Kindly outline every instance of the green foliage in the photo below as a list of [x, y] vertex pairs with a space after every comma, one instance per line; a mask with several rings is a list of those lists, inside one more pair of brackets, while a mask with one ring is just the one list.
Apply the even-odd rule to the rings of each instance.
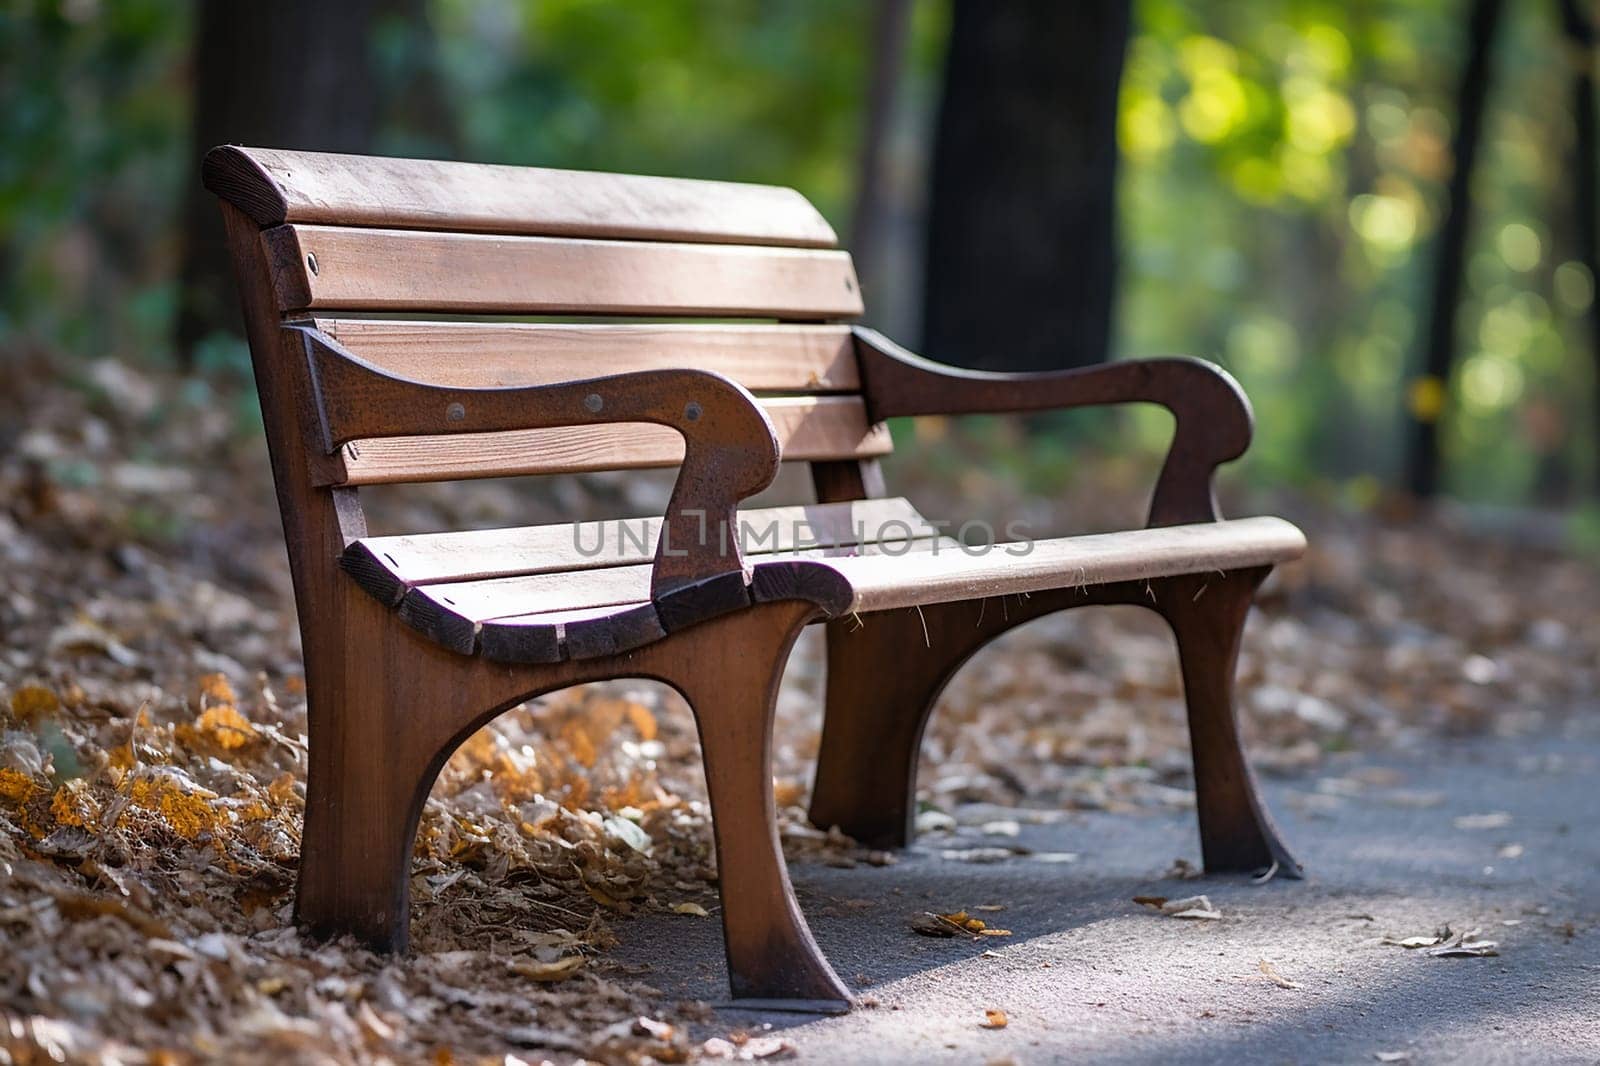
[[1409, 415], [1443, 410], [1450, 487], [1459, 495], [1489, 499], [1524, 499], [1541, 486], [1593, 478], [1592, 368], [1582, 316], [1594, 285], [1575, 255], [1569, 224], [1570, 78], [1551, 4], [1511, 4], [1496, 48], [1490, 117], [1472, 197], [1473, 224], [1458, 372], [1446, 391], [1411, 382], [1423, 342], [1432, 272], [1430, 241], [1442, 215], [1465, 5], [1437, 0], [1338, 4], [1307, 0], [1248, 0], [1222, 5], [1189, 0], [1141, 0], [1123, 88], [1119, 135], [1125, 154], [1122, 218], [1125, 246], [1120, 348], [1127, 353], [1186, 351], [1219, 360], [1238, 375], [1258, 407], [1258, 438], [1247, 468], [1262, 480], [1300, 482], [1317, 475], [1347, 482], [1351, 498], [1369, 498], [1374, 480], [1397, 480]]
[[183, 182], [193, 168], [186, 156], [188, 7], [163, 0], [37, 0], [0, 7], [0, 99], [5, 101], [6, 119], [0, 123], [0, 342], [21, 334], [54, 347], [129, 355], [163, 350], [175, 298], [174, 277], [179, 236], [174, 225]]
[[779, 4], [747, 0], [709, 0], [703, 3], [598, 3], [591, 0], [534, 0], [491, 6], [471, 0], [438, 0], [433, 13], [465, 154], [496, 161], [768, 182], [799, 186], [835, 218], [850, 198], [871, 8], [854, 0], [788, 0]]
[[[1360, 503], [1397, 478], [1409, 412], [1443, 412], [1450, 488], [1467, 497], [1515, 501], [1595, 481], [1594, 382], [1584, 319], [1596, 282], [1574, 258], [1569, 181], [1571, 71], [1550, 4], [1507, 4], [1478, 179], [1458, 372], [1444, 387], [1411, 381], [1423, 338], [1431, 273], [1430, 243], [1441, 218], [1464, 7], [1458, 0], [1138, 0], [1120, 107], [1122, 270], [1118, 354], [1191, 353], [1220, 360], [1240, 377], [1258, 407], [1259, 435], [1245, 474], [1270, 483], [1326, 483], [1327, 493]], [[376, 149], [395, 153], [774, 182], [798, 186], [845, 232], [854, 179], [870, 44], [871, 6], [850, 0], [500, 0], [429, 0], [427, 26], [387, 16], [372, 29], [376, 65], [395, 97]], [[15, 0], [0, 12], [0, 316], [0, 346], [29, 342], [92, 356], [164, 357], [174, 310], [181, 191], [197, 169], [188, 133], [192, 7], [163, 0]], [[927, 144], [949, 11], [944, 0], [916, 3], [904, 96], [916, 121], [902, 121], [891, 162], [897, 189], [908, 189], [905, 128]], [[1048, 433], [993, 437], [1039, 485], [1062, 484], [1073, 462], [1054, 423]], [[243, 350], [219, 341], [199, 354], [203, 372], [238, 377]], [[1155, 451], [1171, 430], [1160, 411], [1134, 415], [1135, 434]], [[1118, 424], [1078, 419], [1071, 434], [1116, 432]]]

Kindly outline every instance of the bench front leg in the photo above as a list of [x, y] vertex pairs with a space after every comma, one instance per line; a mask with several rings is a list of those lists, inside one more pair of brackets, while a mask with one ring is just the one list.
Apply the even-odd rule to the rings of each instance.
[[1187, 711], [1204, 867], [1207, 873], [1252, 873], [1272, 869], [1281, 876], [1300, 878], [1302, 870], [1267, 812], [1256, 777], [1244, 753], [1235, 704], [1235, 679], [1243, 629], [1257, 588], [1270, 571], [1270, 566], [1221, 574], [1190, 575], [1153, 582], [1154, 609], [1167, 620], [1177, 644]]
[[730, 985], [735, 999], [761, 1000], [761, 1007], [837, 1013], [848, 1009], [852, 997], [824, 957], [804, 920], [792, 889], [777, 832], [772, 773], [772, 735], [775, 704], [784, 666], [797, 634], [818, 612], [813, 603], [792, 600], [765, 604], [694, 627], [678, 636], [681, 665], [667, 668], [663, 674], [690, 702], [698, 727], [712, 812]]

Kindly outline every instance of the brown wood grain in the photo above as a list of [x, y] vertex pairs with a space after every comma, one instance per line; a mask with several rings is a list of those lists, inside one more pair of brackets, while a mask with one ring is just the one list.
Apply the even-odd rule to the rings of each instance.
[[524, 315], [626, 314], [647, 316], [740, 317], [821, 320], [857, 316], [863, 309], [849, 254], [831, 250], [511, 236], [299, 225], [285, 225], [263, 232], [280, 310], [326, 309]]
[[[448, 580], [458, 581], [642, 563], [653, 557], [662, 524], [658, 517], [439, 533], [368, 537], [354, 543], [344, 552], [348, 570], [352, 560], [365, 560], [355, 565], [381, 572], [394, 585], [405, 587]], [[753, 556], [804, 548], [816, 543], [845, 548], [883, 539], [925, 538], [936, 532], [905, 498], [893, 498], [832, 504], [742, 510], [738, 513], [744, 553]], [[391, 595], [373, 590], [383, 600]]]
[[[354, 441], [339, 451], [343, 474], [333, 473], [329, 482], [353, 485], [417, 482], [674, 466], [684, 459], [683, 439], [676, 432], [661, 426], [620, 424], [588, 427], [511, 431], [454, 436], [397, 437]], [[893, 447], [886, 427], [869, 425], [861, 399], [851, 396], [761, 398], [760, 405], [774, 426], [785, 462], [887, 455]]]
[[804, 197], [790, 188], [738, 183], [440, 161], [369, 157], [224, 145], [208, 152], [201, 170], [205, 186], [246, 213], [262, 228], [290, 222], [359, 226], [726, 243], [829, 247], [837, 243], [833, 229]]
[[753, 391], [824, 393], [858, 391], [860, 386], [850, 329], [844, 325], [607, 324], [563, 324], [435, 322], [397, 320], [317, 318], [313, 324], [362, 358], [399, 376], [446, 385], [477, 387], [544, 384], [624, 372], [689, 367], [722, 373]]
[[1299, 557], [1305, 549], [1305, 537], [1295, 526], [1279, 518], [1262, 517], [1034, 541], [1026, 554], [1015, 554], [1004, 545], [977, 555], [965, 550], [909, 553], [903, 557], [865, 556], [826, 559], [823, 563], [841, 574], [855, 591], [852, 610], [861, 613], [960, 600], [968, 600], [1184, 574], [1202, 574], [1269, 565]]

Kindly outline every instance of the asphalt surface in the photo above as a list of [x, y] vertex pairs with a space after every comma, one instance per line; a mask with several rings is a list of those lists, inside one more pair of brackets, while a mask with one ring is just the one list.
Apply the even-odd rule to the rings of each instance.
[[[1309, 875], [1305, 881], [1163, 877], [1176, 858], [1199, 862], [1192, 810], [1091, 814], [963, 809], [958, 830], [928, 833], [895, 866], [842, 869], [801, 863], [792, 870], [803, 907], [822, 948], [862, 1002], [841, 1018], [718, 1009], [704, 1036], [740, 1028], [792, 1040], [801, 1061], [836, 1063], [1147, 1063], [1600, 1062], [1600, 707], [1556, 735], [1512, 741], [1459, 742], [1378, 757], [1340, 756], [1314, 776], [1266, 782], [1270, 807]], [[727, 1003], [720, 934], [715, 920], [660, 917], [625, 925], [619, 959], [668, 995]], [[917, 913], [960, 909], [1013, 932], [1010, 937], [931, 939], [910, 930]], [[1432, 934], [1443, 926], [1497, 942], [1498, 956], [1450, 958], [1382, 942]], [[1204, 892], [1223, 917], [1217, 920], [1178, 920], [1131, 901], [1136, 895], [1182, 897]], [[1013, 844], [1037, 852], [983, 863], [945, 854]], [[1017, 837], [984, 835], [979, 824], [1009, 818], [1021, 823]], [[1005, 1028], [983, 1028], [989, 1009], [1005, 1011]], [[1280, 978], [1299, 987], [1283, 987], [1262, 971], [1263, 959]]]

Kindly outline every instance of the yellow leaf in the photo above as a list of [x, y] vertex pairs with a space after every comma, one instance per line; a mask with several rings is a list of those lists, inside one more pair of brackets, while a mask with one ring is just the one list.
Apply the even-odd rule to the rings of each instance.
[[285, 771], [277, 776], [268, 786], [268, 795], [272, 803], [280, 807], [286, 806], [295, 799], [295, 779], [292, 773]]
[[1007, 1027], [1009, 1020], [1005, 1011], [991, 1008], [985, 1010], [985, 1020], [982, 1024], [982, 1028], [993, 1029], [1001, 1029]]
[[29, 775], [11, 768], [0, 768], [0, 798], [14, 805], [22, 805], [44, 790]]
[[169, 776], [141, 778], [133, 783], [129, 793], [131, 804], [136, 807], [159, 814], [172, 830], [186, 839], [196, 839], [205, 832], [218, 830], [225, 823], [225, 815], [210, 804], [210, 797], [187, 792]]
[[798, 782], [791, 780], [775, 781], [774, 788], [775, 803], [780, 807], [799, 806], [806, 797], [806, 787]]
[[97, 821], [100, 814], [100, 805], [82, 780], [74, 780], [65, 783], [56, 789], [51, 801], [51, 815], [58, 824], [63, 826], [86, 827]]
[[642, 740], [648, 741], [656, 739], [658, 729], [656, 719], [651, 711], [645, 705], [635, 702], [630, 702], [625, 709], [629, 721]]
[[137, 760], [133, 748], [131, 735], [129, 740], [108, 750], [108, 760], [111, 767], [121, 771], [126, 771], [132, 768]]
[[562, 738], [567, 744], [575, 760], [584, 767], [593, 767], [598, 757], [598, 751], [594, 741], [580, 723], [574, 722], [562, 730]]
[[965, 910], [939, 915], [945, 921], [971, 932], [981, 932], [986, 928], [986, 924], [983, 920], [969, 916]]
[[[257, 734], [253, 726], [231, 703], [208, 707], [198, 718], [196, 724], [200, 732], [224, 750], [232, 750], [244, 747], [256, 738]], [[217, 678], [222, 675], [210, 675]]]
[[60, 701], [52, 690], [42, 685], [31, 684], [21, 686], [13, 693], [10, 703], [13, 715], [19, 722], [28, 723], [40, 718], [54, 714], [60, 709]]
[[233, 704], [238, 700], [231, 685], [224, 674], [218, 672], [204, 675], [200, 680], [201, 694], [203, 701], [220, 704]]
[[675, 914], [702, 917], [709, 917], [708, 912], [701, 905], [691, 902], [680, 902], [673, 905], [671, 909]]

